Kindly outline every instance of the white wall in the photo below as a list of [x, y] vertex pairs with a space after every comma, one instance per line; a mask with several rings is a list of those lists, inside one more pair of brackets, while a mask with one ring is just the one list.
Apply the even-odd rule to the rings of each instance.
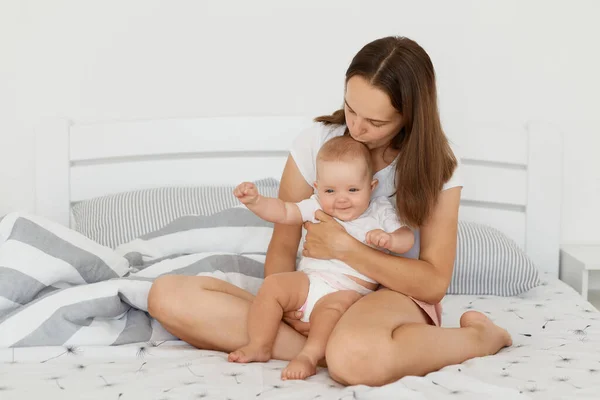
[[592, 0], [571, 2], [539, 0], [467, 1], [299, 1], [294, 3], [277, 1], [137, 1], [17, 0], [0, 3], [0, 215], [16, 209], [33, 211], [33, 124], [42, 116], [60, 116], [82, 121], [244, 114], [315, 115], [330, 112], [341, 104], [344, 72], [352, 56], [365, 43], [380, 36], [396, 34], [412, 37], [429, 51], [437, 70], [441, 110], [446, 130], [452, 138], [467, 134], [469, 125], [479, 121], [501, 121], [516, 125], [530, 119], [554, 122], [565, 134], [564, 191], [562, 241], [600, 241], [600, 156], [600, 113], [600, 59], [598, 49], [600, 4]]

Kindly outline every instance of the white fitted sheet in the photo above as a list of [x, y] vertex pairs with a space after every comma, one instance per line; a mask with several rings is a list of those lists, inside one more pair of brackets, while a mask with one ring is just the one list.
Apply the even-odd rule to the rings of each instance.
[[84, 399], [269, 399], [273, 398], [292, 399], [436, 399], [440, 398], [473, 399], [600, 399], [600, 314], [571, 288], [554, 278], [544, 277], [544, 285], [519, 296], [504, 298], [488, 296], [447, 296], [444, 300], [443, 326], [456, 327], [461, 314], [470, 309], [482, 311], [513, 334], [514, 345], [493, 356], [470, 360], [460, 365], [449, 366], [425, 377], [406, 377], [395, 383], [379, 388], [359, 386], [345, 388], [332, 381], [324, 369], [306, 381], [280, 381], [279, 375], [286, 362], [274, 361], [263, 364], [240, 365], [228, 363], [224, 353], [197, 350], [182, 342], [174, 341], [106, 347], [100, 346], [85, 346], [69, 349], [62, 347], [43, 347], [0, 349], [0, 400], [37, 398]]

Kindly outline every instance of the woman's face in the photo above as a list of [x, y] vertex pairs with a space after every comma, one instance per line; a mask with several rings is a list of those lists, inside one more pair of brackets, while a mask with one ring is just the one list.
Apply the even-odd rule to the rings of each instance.
[[387, 146], [403, 126], [403, 120], [402, 116], [392, 105], [389, 96], [381, 90], [372, 86], [367, 80], [360, 76], [354, 76], [348, 80], [346, 85], [345, 104], [344, 108], [346, 121], [350, 134], [355, 140], [365, 143], [370, 150]]

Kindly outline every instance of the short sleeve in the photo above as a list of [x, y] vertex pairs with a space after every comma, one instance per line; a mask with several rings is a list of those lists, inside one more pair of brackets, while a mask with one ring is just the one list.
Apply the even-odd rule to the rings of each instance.
[[322, 145], [328, 140], [334, 137], [342, 135], [345, 130], [345, 125], [333, 126], [327, 126], [322, 123], [315, 123], [300, 133], [294, 141], [290, 149], [290, 153], [296, 164], [300, 172], [310, 186], [312, 186], [316, 180], [316, 162], [317, 154]]
[[301, 212], [303, 223], [308, 221], [313, 222], [318, 222], [314, 217], [316, 211], [321, 209], [320, 205], [315, 195], [312, 195], [311, 197], [300, 202], [296, 204]]
[[294, 141], [290, 149], [290, 153], [296, 164], [300, 172], [310, 186], [312, 186], [316, 180], [316, 159], [318, 151], [322, 144], [322, 124], [315, 124], [310, 127], [299, 134]]
[[457, 165], [451, 177], [443, 186], [442, 190], [446, 190], [455, 187], [463, 187], [462, 172], [462, 164], [459, 156], [453, 147], [453, 150], [457, 161]]
[[375, 211], [382, 230], [386, 232], [391, 233], [399, 229], [404, 226], [401, 222], [399, 218], [396, 210], [394, 206], [389, 199], [383, 197], [379, 197], [373, 200], [372, 200]]

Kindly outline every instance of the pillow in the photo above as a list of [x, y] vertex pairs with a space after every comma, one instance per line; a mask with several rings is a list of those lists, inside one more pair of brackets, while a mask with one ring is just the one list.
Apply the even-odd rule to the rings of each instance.
[[229, 253], [229, 256], [236, 255], [249, 255], [260, 256], [264, 259], [273, 232], [273, 224], [263, 220], [244, 206], [232, 207], [208, 216], [200, 215], [189, 215], [178, 218], [157, 231], [151, 232], [117, 247], [115, 251], [129, 260], [131, 266], [139, 270], [165, 259], [200, 253]]
[[481, 295], [513, 296], [529, 290], [540, 284], [539, 273], [532, 261], [516, 243], [498, 230], [489, 226], [471, 222], [459, 221], [458, 232], [457, 250], [452, 280], [447, 291], [448, 294]]
[[[234, 185], [223, 186], [167, 187], [139, 190], [104, 196], [75, 203], [72, 208], [75, 230], [104, 246], [114, 248], [133, 239], [150, 232], [155, 231], [182, 216], [189, 215], [210, 215], [226, 209], [234, 207], [240, 204], [233, 194]], [[255, 182], [261, 194], [277, 198], [278, 192], [278, 180], [269, 178]]]
[[[265, 254], [272, 234], [272, 224], [264, 221], [243, 206], [224, 210], [209, 216], [187, 216], [179, 218], [162, 228], [123, 245], [118, 248], [117, 252], [129, 260], [134, 268], [143, 269], [171, 253], [180, 254], [190, 254], [200, 252], [223, 252], [239, 254]], [[540, 284], [538, 271], [528, 256], [519, 248], [517, 244], [497, 229], [484, 225], [470, 222], [460, 221], [458, 225], [457, 251], [453, 276], [446, 294], [515, 296]]]

